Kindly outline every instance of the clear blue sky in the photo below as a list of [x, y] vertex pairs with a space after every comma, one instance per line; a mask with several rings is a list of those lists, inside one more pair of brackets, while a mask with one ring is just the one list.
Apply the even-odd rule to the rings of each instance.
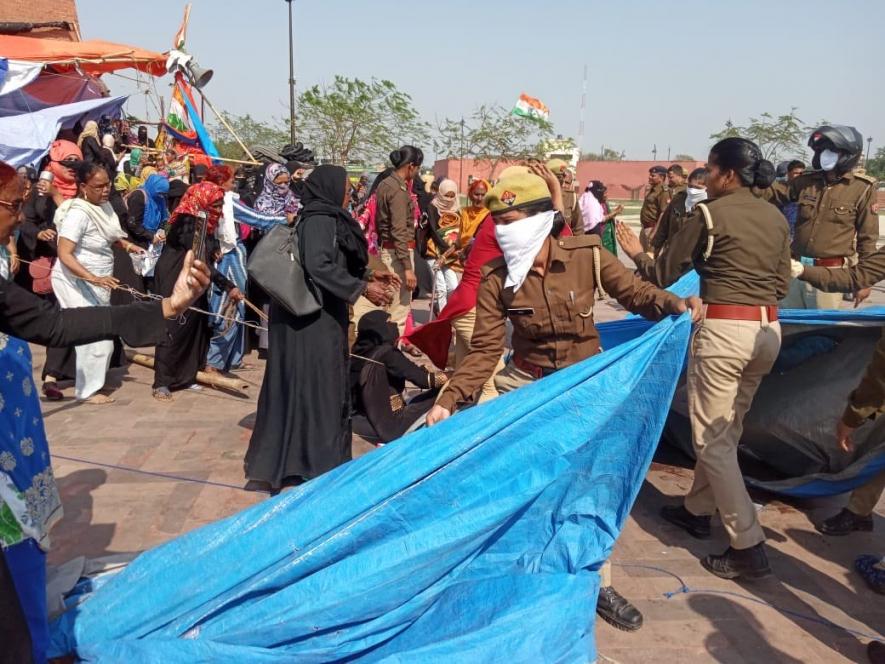
[[[428, 119], [466, 115], [480, 102], [512, 105], [522, 91], [548, 104], [557, 133], [577, 136], [583, 65], [590, 67], [584, 150], [598, 150], [600, 144], [626, 150], [629, 159], [650, 159], [653, 143], [662, 159], [668, 149], [704, 159], [710, 136], [730, 118], [738, 124], [763, 111], [782, 113], [796, 106], [803, 121], [827, 120], [856, 126], [865, 137], [873, 136], [873, 150], [885, 143], [885, 86], [881, 71], [885, 1], [689, 0], [669, 3], [640, 0], [478, 1], [294, 0], [296, 80], [299, 89], [331, 79], [336, 74], [362, 78], [387, 78], [413, 97], [416, 107]], [[265, 119], [288, 114], [288, 53], [287, 8], [284, 0], [194, 0], [187, 46], [201, 63], [216, 70], [206, 92], [218, 108]], [[82, 35], [167, 51], [181, 19], [184, 0], [115, 4], [99, 0], [78, 1]], [[114, 93], [130, 93], [134, 85], [111, 75], [105, 78]], [[131, 113], [143, 114], [145, 99], [130, 100]], [[167, 91], [168, 76], [157, 87]]]

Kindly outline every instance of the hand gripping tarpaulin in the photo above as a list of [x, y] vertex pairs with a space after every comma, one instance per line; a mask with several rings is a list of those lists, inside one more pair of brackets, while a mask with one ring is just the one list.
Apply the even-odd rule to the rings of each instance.
[[683, 363], [691, 322], [685, 317], [664, 320], [643, 335], [517, 391], [462, 412], [432, 428], [420, 430], [299, 487], [145, 553], [56, 623], [53, 635], [57, 654], [75, 649], [84, 660], [99, 662], [507, 662], [587, 662], [596, 659], [593, 632], [599, 567], [610, 554], [650, 464]]
[[[746, 484], [777, 493], [799, 497], [829, 496], [847, 492], [863, 485], [885, 469], [885, 417], [865, 424], [854, 433], [855, 451], [846, 454], [836, 445], [835, 430], [850, 393], [859, 383], [872, 357], [873, 349], [885, 326], [885, 307], [869, 307], [858, 309], [832, 310], [779, 310], [783, 338], [781, 352], [770, 374], [764, 378], [745, 420], [739, 453]], [[678, 388], [665, 429], [664, 440], [694, 457], [684, 381]], [[609, 348], [641, 334], [652, 324], [634, 315], [598, 326], [603, 347]], [[669, 290], [683, 297], [698, 294], [699, 276], [693, 272], [686, 275]]]

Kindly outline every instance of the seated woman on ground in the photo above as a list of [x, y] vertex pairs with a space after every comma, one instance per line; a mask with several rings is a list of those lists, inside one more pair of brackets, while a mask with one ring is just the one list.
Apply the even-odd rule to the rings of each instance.
[[[353, 422], [354, 432], [374, 442], [387, 443], [401, 437], [415, 421], [423, 417], [432, 406], [436, 395], [448, 378], [444, 373], [429, 371], [415, 364], [396, 348], [396, 341], [399, 335], [397, 325], [391, 322], [389, 314], [381, 309], [364, 314], [359, 323], [357, 338], [352, 349], [350, 378], [355, 416]], [[406, 380], [424, 390], [407, 404], [403, 396]]]

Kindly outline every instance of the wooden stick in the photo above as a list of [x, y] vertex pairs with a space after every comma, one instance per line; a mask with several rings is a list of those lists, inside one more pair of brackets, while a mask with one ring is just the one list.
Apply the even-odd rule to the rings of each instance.
[[247, 307], [248, 307], [254, 312], [263, 320], [268, 323], [269, 317], [258, 307], [247, 299], [245, 297], [243, 301]]
[[255, 158], [233, 129], [226, 120], [221, 113], [220, 114], [211, 102], [199, 88], [197, 89], [202, 99], [209, 107], [225, 127], [232, 135], [248, 157], [256, 162]]
[[[255, 161], [250, 161], [234, 159], [230, 158], [218, 157], [207, 155], [207, 158], [214, 160], [218, 160], [226, 162], [236, 163], [250, 165], [261, 165], [261, 162]], [[165, 150], [136, 145], [123, 144], [123, 147], [128, 148], [140, 149], [144, 152], [161, 153], [165, 153]], [[192, 160], [198, 156], [191, 153], [185, 153], [183, 156]]]
[[[224, 376], [223, 375], [198, 371], [196, 377], [197, 382], [208, 386], [242, 392], [248, 389], [249, 383], [241, 379]], [[130, 360], [134, 363], [144, 367], [153, 369], [155, 361], [154, 357], [135, 352], [135, 353], [126, 352]]]

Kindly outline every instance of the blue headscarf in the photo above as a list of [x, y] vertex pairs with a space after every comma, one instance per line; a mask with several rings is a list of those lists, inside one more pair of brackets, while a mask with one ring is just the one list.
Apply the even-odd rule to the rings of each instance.
[[168, 179], [158, 174], [151, 174], [140, 188], [145, 192], [145, 211], [142, 225], [146, 230], [154, 232], [164, 223], [169, 216], [166, 199], [170, 187]]

